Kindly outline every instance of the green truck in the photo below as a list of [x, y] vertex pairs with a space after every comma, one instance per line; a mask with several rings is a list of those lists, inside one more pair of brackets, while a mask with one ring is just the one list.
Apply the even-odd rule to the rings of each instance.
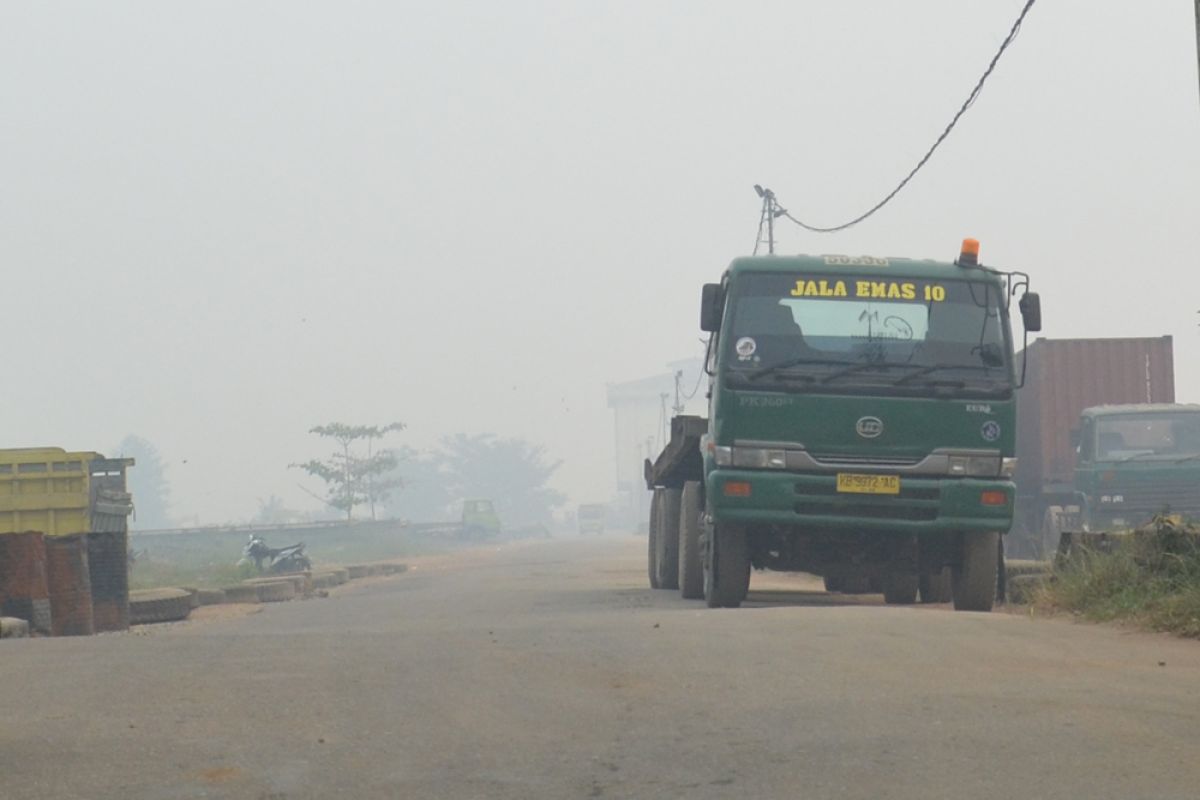
[[1164, 404], [1102, 405], [1083, 410], [1073, 437], [1076, 443], [1076, 461], [1070, 495], [1062, 505], [1048, 505], [1043, 518], [1039, 557], [1049, 557], [1058, 547], [1062, 531], [1102, 532], [1127, 530], [1146, 524], [1157, 514], [1178, 514], [1190, 519], [1200, 519], [1200, 405]]
[[1161, 512], [1200, 516], [1200, 406], [1176, 404], [1172, 337], [1140, 337], [1073, 339], [1039, 339], [1026, 348], [1027, 378], [1018, 395], [1017, 454], [1020, 462], [1015, 478], [1018, 491], [1016, 521], [1008, 539], [1010, 555], [1041, 560], [1055, 554], [1063, 531], [1104, 531], [1140, 526]]
[[709, 417], [674, 417], [669, 442], [654, 461], [645, 460], [645, 479], [652, 494], [648, 562], [650, 584], [717, 607], [738, 607], [746, 597], [752, 568], [807, 572], [824, 577], [828, 589], [881, 590], [889, 604], [953, 600], [955, 609], [989, 611], [995, 602], [1003, 536], [1012, 524], [1014, 506], [1015, 390], [1021, 376], [1010, 326], [1010, 307], [1016, 295], [1025, 331], [1040, 331], [1040, 301], [1023, 273], [997, 270], [978, 263], [978, 243], [968, 239], [955, 262], [847, 256], [746, 257], [733, 260], [720, 282], [703, 287], [700, 328], [708, 333]]
[[498, 537], [501, 532], [501, 521], [495, 510], [493, 502], [488, 499], [465, 499], [463, 503], [460, 532], [460, 538], [467, 540], [482, 540]]

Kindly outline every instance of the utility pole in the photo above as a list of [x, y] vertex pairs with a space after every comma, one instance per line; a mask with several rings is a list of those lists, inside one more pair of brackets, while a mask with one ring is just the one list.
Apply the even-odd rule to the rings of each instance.
[[1197, 39], [1197, 50], [1198, 72], [1198, 77], [1200, 77], [1200, 0], [1195, 0], [1196, 29]]
[[684, 374], [682, 370], [677, 370], [674, 375], [674, 379], [675, 401], [673, 407], [674, 414], [677, 416], [682, 414], [684, 410], [684, 404], [682, 400], [682, 395], [681, 384]]
[[[772, 255], [775, 253], [774, 222], [776, 218], [785, 214], [786, 210], [780, 207], [772, 190], [757, 184], [753, 187], [762, 201], [762, 209], [760, 219], [759, 234], [760, 238], [758, 243], [762, 243], [761, 234], [763, 224], [767, 229], [767, 237], [768, 253]], [[1196, 0], [1199, 5], [1200, 0]]]

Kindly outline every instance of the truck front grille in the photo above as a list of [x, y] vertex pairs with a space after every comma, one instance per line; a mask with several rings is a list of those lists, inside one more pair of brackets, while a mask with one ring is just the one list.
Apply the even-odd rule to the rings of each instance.
[[[1106, 513], [1118, 513], [1123, 510], [1157, 512], [1166, 508], [1181, 512], [1200, 508], [1200, 485], [1190, 483], [1160, 483], [1152, 485], [1140, 485], [1120, 487], [1104, 487], [1098, 490], [1092, 500], [1095, 510]], [[1110, 497], [1109, 502], [1104, 502], [1103, 497]], [[1117, 497], [1121, 498], [1120, 502], [1113, 502]]]
[[841, 466], [902, 467], [909, 467], [918, 464], [923, 458], [864, 456], [858, 456], [838, 454], [822, 454], [812, 453], [812, 459], [823, 465], [832, 467]]

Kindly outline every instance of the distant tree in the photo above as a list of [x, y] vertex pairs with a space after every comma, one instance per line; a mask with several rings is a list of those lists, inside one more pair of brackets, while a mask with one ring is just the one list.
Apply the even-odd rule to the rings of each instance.
[[565, 502], [565, 496], [545, 485], [561, 465], [562, 461], [548, 462], [543, 447], [518, 438], [502, 439], [491, 434], [473, 435], [460, 434], [442, 440], [439, 452], [434, 460], [447, 491], [455, 499], [478, 498], [492, 500], [505, 525], [551, 524], [553, 510]]
[[281, 524], [296, 521], [300, 515], [295, 511], [288, 509], [282, 499], [272, 493], [267, 499], [257, 498], [258, 509], [251, 522], [257, 524]]
[[388, 499], [386, 507], [390, 516], [421, 522], [441, 522], [450, 520], [455, 499], [443, 455], [438, 452], [419, 452], [405, 446], [394, 452], [399, 463], [391, 476], [404, 491], [393, 492]]
[[[371, 519], [375, 519], [377, 503], [387, 498], [390, 492], [400, 485], [399, 478], [391, 476], [399, 461], [393, 450], [375, 451], [375, 443], [391, 432], [404, 429], [403, 423], [393, 423], [383, 426], [347, 425], [340, 422], [312, 427], [309, 432], [335, 441], [340, 448], [323, 461], [317, 459], [290, 465], [324, 481], [327, 487], [326, 504], [345, 513], [348, 520], [352, 520], [354, 507], [365, 503], [370, 507]], [[366, 455], [356, 452], [354, 447], [356, 442], [365, 442]]]
[[117, 457], [133, 457], [136, 463], [128, 472], [127, 485], [132, 495], [135, 511], [132, 527], [143, 529], [169, 528], [173, 524], [169, 514], [170, 490], [166, 475], [166, 466], [157, 448], [150, 441], [130, 433], [116, 447]]

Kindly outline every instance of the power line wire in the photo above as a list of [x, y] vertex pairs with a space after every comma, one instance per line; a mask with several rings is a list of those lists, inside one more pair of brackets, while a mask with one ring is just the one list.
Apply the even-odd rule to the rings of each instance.
[[1004, 53], [1019, 34], [1022, 24], [1036, 0], [1027, 0], [1017, 19], [968, 97], [963, 103], [951, 120], [917, 164], [889, 194], [864, 213], [848, 222], [836, 226], [826, 227], [815, 226], [802, 221], [785, 210], [781, 210], [784, 217], [806, 230], [817, 233], [830, 233], [840, 231], [856, 225], [870, 217], [895, 198], [926, 164], [955, 127], [959, 120], [974, 103]]

